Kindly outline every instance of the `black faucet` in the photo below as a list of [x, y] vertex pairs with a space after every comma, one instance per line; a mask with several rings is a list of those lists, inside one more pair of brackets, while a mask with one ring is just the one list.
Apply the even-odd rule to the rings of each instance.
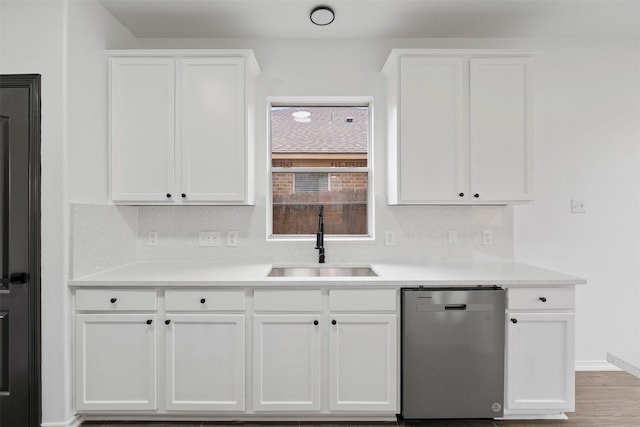
[[319, 209], [318, 231], [316, 235], [316, 245], [315, 249], [319, 249], [319, 263], [325, 263], [324, 235], [324, 207], [322, 204]]

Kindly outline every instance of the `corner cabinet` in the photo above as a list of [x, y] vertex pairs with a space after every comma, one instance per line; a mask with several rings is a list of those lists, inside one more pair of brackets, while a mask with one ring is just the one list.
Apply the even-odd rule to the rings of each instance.
[[469, 51], [416, 50], [394, 49], [382, 70], [387, 78], [388, 142], [388, 204], [505, 204], [526, 202], [532, 199], [533, 146], [532, 131], [532, 58], [529, 52], [473, 50]]
[[110, 180], [112, 202], [120, 204], [254, 204], [253, 166], [255, 102], [254, 84], [259, 68], [251, 51], [165, 51], [109, 51], [110, 83], [110, 145], [111, 149]]
[[574, 411], [575, 404], [574, 313], [575, 289], [571, 288], [510, 288], [507, 292], [506, 343], [506, 370], [505, 417], [516, 417], [524, 415], [555, 414]]

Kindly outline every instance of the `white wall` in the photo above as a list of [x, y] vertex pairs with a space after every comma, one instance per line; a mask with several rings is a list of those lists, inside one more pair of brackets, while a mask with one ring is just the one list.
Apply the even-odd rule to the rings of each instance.
[[68, 129], [69, 197], [69, 202], [81, 201], [85, 203], [108, 203], [108, 158], [108, 100], [107, 91], [108, 73], [106, 49], [117, 47], [135, 48], [137, 39], [97, 2], [93, 1], [69, 1], [68, 43], [68, 112], [69, 124]]
[[4, 74], [34, 73], [42, 75], [42, 223], [42, 271], [42, 349], [43, 419], [60, 421], [68, 418], [70, 409], [68, 403], [69, 386], [68, 351], [64, 344], [67, 336], [66, 302], [64, 288], [67, 261], [65, 240], [66, 220], [65, 209], [66, 193], [64, 185], [65, 145], [65, 94], [66, 76], [65, 53], [65, 33], [67, 14], [65, 5], [59, 2], [1, 2], [0, 7], [0, 72]]
[[[42, 269], [42, 349], [43, 425], [60, 425], [72, 418], [71, 395], [69, 293], [65, 284], [69, 274], [69, 194], [93, 201], [106, 201], [103, 189], [94, 199], [89, 196], [93, 190], [106, 182], [106, 62], [102, 51], [111, 43], [121, 44], [136, 41], [101, 5], [94, 1], [41, 0], [24, 1], [2, 0], [0, 4], [0, 74], [34, 73], [42, 75]], [[88, 186], [82, 186], [86, 179], [92, 183]]]
[[[546, 44], [536, 64], [537, 82], [536, 103], [536, 166], [535, 183], [537, 196], [535, 205], [515, 208], [515, 241], [516, 259], [579, 275], [589, 280], [587, 286], [578, 286], [576, 315], [577, 351], [578, 367], [598, 366], [608, 351], [640, 347], [640, 167], [640, 52], [638, 40], [626, 41], [593, 41]], [[570, 214], [571, 198], [586, 200], [586, 214]]]

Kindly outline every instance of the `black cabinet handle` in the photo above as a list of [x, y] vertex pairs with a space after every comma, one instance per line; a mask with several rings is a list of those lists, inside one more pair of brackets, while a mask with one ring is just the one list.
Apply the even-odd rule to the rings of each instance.
[[464, 197], [464, 193], [462, 192], [461, 191], [458, 195], [460, 196], [458, 197]]
[[150, 319], [146, 321], [147, 326], [148, 325], [151, 325], [152, 324], [152, 320]]
[[313, 324], [317, 326], [319, 324], [318, 320], [314, 320], [313, 323]]
[[167, 193], [166, 196], [167, 198], [171, 198], [172, 197], [171, 193]]
[[186, 198], [186, 193], [182, 193], [181, 196], [182, 198]]
[[112, 304], [116, 303], [117, 299], [118, 298], [111, 298], [110, 301]]
[[337, 323], [337, 322], [335, 319], [331, 321], [332, 326], [333, 325], [336, 325]]
[[518, 320], [514, 318], [509, 319], [511, 320], [511, 322], [515, 324], [518, 323]]
[[205, 298], [201, 298], [200, 301], [201, 304], [205, 304], [206, 300]]
[[540, 297], [539, 300], [544, 303], [548, 300], [547, 299], [546, 297]]
[[480, 198], [479, 193], [475, 193], [474, 196], [475, 198], [479, 198], [479, 196]]
[[170, 321], [172, 320], [168, 319], [164, 321], [165, 325], [168, 325], [172, 322]]

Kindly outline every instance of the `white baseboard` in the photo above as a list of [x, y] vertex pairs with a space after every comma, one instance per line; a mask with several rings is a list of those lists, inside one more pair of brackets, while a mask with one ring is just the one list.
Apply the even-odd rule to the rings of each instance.
[[41, 427], [79, 427], [83, 420], [83, 418], [75, 414], [72, 418], [66, 421], [58, 422], [45, 422], [41, 423]]
[[619, 371], [622, 370], [610, 363], [605, 360], [580, 360], [575, 362], [575, 371]]

